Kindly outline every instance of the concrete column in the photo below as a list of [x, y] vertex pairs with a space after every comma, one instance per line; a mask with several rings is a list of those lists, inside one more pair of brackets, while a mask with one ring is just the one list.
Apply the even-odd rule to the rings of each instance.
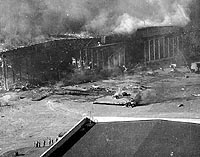
[[149, 55], [149, 61], [151, 61], [151, 51], [150, 44], [150, 40], [148, 40], [148, 49], [149, 53], [148, 51]]
[[167, 47], [168, 49], [168, 53], [167, 51], [168, 55], [168, 59], [170, 56], [170, 38], [168, 37], [167, 39], [168, 43]]
[[164, 59], [166, 55], [165, 48], [165, 37], [163, 37], [163, 57]]
[[87, 68], [88, 66], [88, 58], [87, 47], [85, 50], [85, 61]]
[[12, 53], [12, 72], [13, 82], [14, 85], [15, 81], [15, 71], [13, 61], [14, 63], [15, 57], [14, 53]]
[[156, 50], [155, 39], [153, 39], [153, 48], [154, 60], [156, 60]]
[[177, 53], [179, 53], [180, 49], [179, 37], [177, 37]]
[[147, 53], [146, 55], [147, 51], [146, 53], [146, 47], [147, 45], [145, 40], [144, 43], [144, 62], [146, 66], [147, 58]]
[[97, 49], [95, 53], [97, 53], [96, 57], [97, 55], [97, 66], [99, 69], [100, 63], [99, 65], [100, 58], [99, 51]]
[[160, 46], [160, 39], [158, 39], [158, 58], [161, 59], [161, 55]]
[[173, 44], [173, 58], [175, 55], [175, 37], [172, 38]]
[[94, 69], [94, 52], [92, 48], [91, 50], [91, 57], [92, 69]]
[[83, 64], [81, 63], [82, 61], [82, 56], [81, 58], [82, 53], [80, 49], [79, 53], [80, 57], [79, 55], [80, 65], [81, 66]]

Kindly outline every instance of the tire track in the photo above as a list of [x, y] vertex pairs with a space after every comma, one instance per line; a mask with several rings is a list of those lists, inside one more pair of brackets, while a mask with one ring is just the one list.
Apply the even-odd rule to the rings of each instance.
[[72, 109], [66, 108], [62, 108], [54, 105], [56, 104], [51, 101], [49, 100], [48, 99], [47, 104], [48, 108], [53, 111], [56, 112], [63, 113], [61, 114], [68, 115], [73, 114], [77, 116], [84, 116], [85, 114], [86, 113], [82, 113]]

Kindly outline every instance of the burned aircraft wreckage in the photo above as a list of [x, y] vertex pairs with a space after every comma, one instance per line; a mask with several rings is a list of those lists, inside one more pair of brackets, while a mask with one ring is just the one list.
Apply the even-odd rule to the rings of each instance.
[[185, 36], [193, 32], [198, 32], [199, 30], [186, 31], [182, 27], [168, 26], [163, 27], [151, 27], [139, 29], [139, 30], [131, 35], [112, 35], [96, 37], [91, 37], [79, 38], [64, 36], [55, 38], [54, 40], [49, 41], [24, 47], [17, 48], [1, 52], [1, 63], [2, 61], [1, 80], [2, 88], [7, 90], [14, 84], [20, 82], [43, 81], [43, 82], [51, 80], [59, 80], [68, 74], [73, 66], [74, 68], [91, 69], [110, 69], [124, 65], [128, 67], [140, 62], [147, 64], [156, 64], [162, 61], [167, 63], [172, 62], [177, 62], [180, 57], [184, 57], [183, 53]]

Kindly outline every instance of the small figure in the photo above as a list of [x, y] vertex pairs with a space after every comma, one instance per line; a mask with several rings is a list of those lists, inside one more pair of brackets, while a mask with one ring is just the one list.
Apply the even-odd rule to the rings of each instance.
[[40, 147], [39, 146], [39, 142], [37, 140], [36, 142], [36, 148]]
[[51, 145], [55, 144], [54, 143], [53, 137], [51, 140]]
[[17, 152], [14, 153], [15, 156], [19, 156], [19, 153]]
[[38, 148], [42, 147], [41, 146], [41, 144], [38, 140]]
[[49, 143], [48, 141], [49, 146], [51, 146], [51, 141], [52, 143], [51, 139], [52, 138], [48, 139]]
[[46, 145], [46, 141], [44, 139], [43, 141], [43, 147], [47, 146]]
[[57, 142], [58, 141], [58, 137], [54, 140]]
[[127, 72], [128, 68], [127, 69], [125, 65], [122, 66], [124, 70], [123, 71], [124, 73]]
[[34, 141], [33, 146], [34, 144], [34, 148], [36, 148], [36, 141]]
[[98, 44], [98, 46], [101, 46], [102, 45], [99, 41]]

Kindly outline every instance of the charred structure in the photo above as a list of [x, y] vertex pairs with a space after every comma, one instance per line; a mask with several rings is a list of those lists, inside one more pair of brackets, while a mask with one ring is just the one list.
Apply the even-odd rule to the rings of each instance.
[[[72, 66], [78, 67], [78, 61], [80, 58], [81, 51], [89, 44], [97, 43], [101, 39], [97, 38], [75, 39], [62, 39], [55, 40], [24, 47], [18, 48], [7, 51], [1, 52], [2, 68], [2, 85], [4, 89], [9, 89], [13, 85], [21, 82], [31, 82], [37, 84], [43, 83], [54, 80], [59, 80], [65, 76], [73, 70]], [[73, 65], [73, 59], [75, 59], [75, 64]]]
[[[21, 82], [47, 82], [51, 80], [59, 80], [67, 75], [73, 68], [90, 69], [111, 69], [125, 65], [125, 66], [129, 67], [140, 62], [141, 63], [145, 63], [145, 65], [164, 62], [168, 63], [174, 62], [182, 64], [186, 64], [179, 62], [180, 58], [184, 58], [185, 44], [186, 36], [191, 33], [180, 27], [166, 26], [168, 27], [151, 27], [140, 29], [131, 35], [114, 35], [89, 38], [63, 38], [29, 46], [5, 51], [1, 53], [2, 63], [2, 84], [5, 89], [9, 89], [13, 84]], [[194, 29], [193, 33], [198, 32], [198, 29]]]
[[174, 62], [174, 59], [175, 61], [177, 55], [182, 52], [183, 48], [183, 33], [184, 35], [183, 29], [182, 29], [178, 27], [150, 27], [152, 28], [141, 29], [138, 31], [139, 37], [140, 35], [143, 39], [144, 43], [143, 42], [144, 48], [144, 60], [145, 64], [153, 63], [163, 61], [170, 61]]
[[191, 10], [190, 18], [191, 22], [186, 27], [172, 26], [162, 26], [164, 25], [150, 27], [149, 25], [140, 26], [137, 31], [130, 33], [124, 33], [120, 34], [116, 33], [107, 33], [109, 34], [100, 36], [94, 35], [93, 37], [85, 35], [81, 36], [82, 35], [75, 36], [74, 34], [58, 35], [51, 37], [51, 40], [37, 44], [33, 44], [29, 46], [12, 49], [1, 52], [1, 60], [2, 64], [1, 77], [2, 88], [7, 90], [13, 85], [20, 82], [47, 82], [51, 80], [59, 80], [64, 77], [75, 68], [84, 69], [112, 69], [123, 66], [132, 67], [138, 63], [143, 63], [147, 65], [163, 63], [176, 63], [182, 65], [187, 65], [194, 61], [199, 61], [200, 57], [199, 53], [200, 49], [200, 45], [199, 41], [200, 37], [199, 31], [200, 32], [199, 12], [200, 12], [199, 1], [195, 0], [190, 6]]

